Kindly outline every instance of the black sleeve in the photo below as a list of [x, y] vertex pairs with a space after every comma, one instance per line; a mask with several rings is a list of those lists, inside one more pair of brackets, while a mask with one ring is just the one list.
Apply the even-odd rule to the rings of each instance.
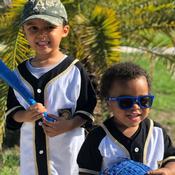
[[77, 162], [79, 166], [79, 172], [84, 173], [94, 174], [98, 174], [100, 172], [102, 163], [102, 157], [100, 153], [99, 146], [101, 141], [105, 136], [106, 135], [102, 128], [98, 127], [90, 132], [86, 138], [86, 139], [82, 146], [78, 155]]
[[164, 128], [161, 126], [162, 125], [156, 122], [154, 122], [155, 126], [157, 126], [162, 129], [164, 140], [164, 156], [162, 164], [163, 167], [166, 163], [171, 162], [175, 162], [175, 148], [172, 143], [171, 139]]
[[175, 147], [173, 145], [171, 140], [169, 136], [165, 130], [165, 129], [162, 128], [164, 136], [164, 149], [165, 147], [164, 158], [163, 165], [164, 165], [169, 162], [173, 162], [171, 161], [175, 162]]
[[20, 110], [24, 110], [24, 109], [20, 104], [16, 98], [16, 97], [12, 88], [9, 88], [7, 99], [7, 103], [6, 118], [6, 128], [9, 129], [13, 130], [20, 129], [20, 128], [22, 125], [22, 123], [16, 122], [13, 118], [14, 114], [18, 111]]
[[77, 107], [75, 111], [75, 115], [78, 115], [85, 119], [86, 119], [91, 122], [94, 121], [93, 112], [96, 105], [97, 100], [96, 98], [96, 94], [93, 86], [88, 75], [87, 74], [86, 70], [85, 70], [80, 62], [79, 62], [75, 65], [79, 68], [81, 75], [81, 88], [79, 97], [77, 101]]

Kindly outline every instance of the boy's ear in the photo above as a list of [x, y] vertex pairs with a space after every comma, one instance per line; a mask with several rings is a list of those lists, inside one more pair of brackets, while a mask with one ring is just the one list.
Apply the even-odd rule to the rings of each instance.
[[107, 106], [109, 109], [111, 105], [110, 101], [106, 101]]
[[108, 101], [106, 101], [108, 107], [110, 104], [110, 102]]
[[63, 28], [63, 35], [61, 36], [66, 37], [68, 35], [70, 27], [68, 26], [70, 25], [65, 25]]
[[110, 101], [106, 101], [107, 107], [110, 112], [114, 111], [112, 110], [112, 106]]

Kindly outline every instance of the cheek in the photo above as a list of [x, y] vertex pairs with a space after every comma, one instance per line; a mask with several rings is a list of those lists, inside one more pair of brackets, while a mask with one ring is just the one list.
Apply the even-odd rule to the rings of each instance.
[[113, 102], [107, 102], [107, 106], [109, 111], [112, 112], [114, 110], [114, 106]]
[[28, 40], [28, 36], [25, 31], [23, 31], [24, 37], [27, 41]]
[[149, 109], [144, 109], [143, 108], [142, 113], [145, 118], [148, 117], [149, 113], [150, 113], [150, 109], [148, 108]]
[[31, 48], [35, 48], [34, 47], [35, 44], [33, 43], [35, 43], [33, 39], [29, 38], [26, 37], [27, 40]]
[[57, 42], [61, 41], [62, 35], [61, 37], [61, 33], [55, 33], [57, 32], [50, 34], [49, 37], [51, 41], [52, 39], [52, 42]]
[[108, 102], [107, 104], [108, 108], [111, 113], [115, 114], [123, 112], [123, 110], [121, 110], [118, 106], [116, 102]]
[[33, 36], [28, 33], [24, 33], [24, 36], [27, 41], [28, 39], [28, 42], [32, 42], [33, 38]]

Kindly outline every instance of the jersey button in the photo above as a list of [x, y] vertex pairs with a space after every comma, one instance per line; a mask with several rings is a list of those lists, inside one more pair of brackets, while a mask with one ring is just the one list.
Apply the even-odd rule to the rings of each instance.
[[41, 93], [41, 89], [37, 89], [37, 93]]
[[42, 126], [42, 122], [40, 120], [38, 123], [39, 126]]
[[39, 153], [41, 155], [45, 152], [42, 150], [40, 150]]
[[137, 152], [135, 153], [139, 152], [139, 148], [137, 147], [135, 147], [134, 152]]
[[39, 93], [41, 93], [41, 89], [37, 89], [37, 93], [41, 94]]

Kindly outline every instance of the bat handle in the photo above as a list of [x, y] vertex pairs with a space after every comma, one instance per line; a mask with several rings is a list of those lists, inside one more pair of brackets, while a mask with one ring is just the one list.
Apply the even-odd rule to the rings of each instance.
[[49, 122], [55, 122], [57, 120], [48, 116], [47, 112], [44, 112], [43, 114], [44, 120], [45, 120]]
[[[57, 120], [48, 116], [47, 112], [44, 112], [43, 115], [44, 119], [49, 122], [54, 122]], [[29, 105], [33, 105], [37, 103], [34, 99], [29, 99], [27, 100], [29, 104]]]

